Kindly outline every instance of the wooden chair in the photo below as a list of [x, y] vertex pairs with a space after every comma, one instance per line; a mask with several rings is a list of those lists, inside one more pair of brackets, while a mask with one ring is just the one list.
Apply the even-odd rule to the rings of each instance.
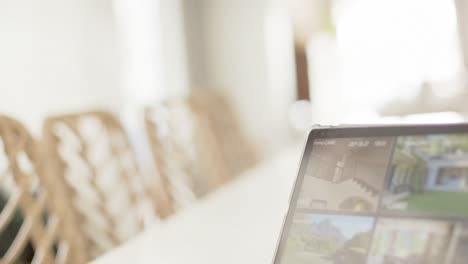
[[66, 221], [70, 223], [76, 231], [83, 234], [86, 242], [84, 250], [88, 253], [86, 259], [92, 259], [133, 236], [144, 228], [144, 216], [141, 205], [143, 201], [147, 198], [137, 166], [134, 155], [126, 135], [118, 119], [109, 113], [97, 111], [51, 117], [45, 121], [43, 131], [44, 143], [49, 162], [46, 170], [62, 187], [68, 194], [60, 198], [57, 194], [57, 199], [63, 199], [67, 206]]
[[3, 204], [0, 208], [0, 243], [3, 250], [0, 255], [0, 263], [85, 263], [78, 254], [71, 254], [76, 240], [67, 236], [64, 232], [63, 223], [56, 212], [56, 207], [54, 206], [48, 192], [48, 187], [40, 176], [41, 172], [40, 154], [36, 142], [25, 128], [19, 122], [4, 116], [0, 116], [0, 194]]
[[228, 179], [223, 160], [213, 134], [208, 128], [208, 121], [188, 99], [184, 98], [171, 99], [147, 109], [145, 113], [145, 122], [147, 133], [159, 173], [169, 197], [166, 211], [159, 213], [163, 216], [167, 216], [175, 210], [186, 205], [210, 192]]
[[241, 174], [255, 165], [259, 159], [257, 151], [252, 143], [246, 137], [242, 130], [234, 110], [228, 102], [227, 98], [214, 90], [206, 89], [197, 89], [191, 94], [190, 99], [195, 109], [206, 118], [208, 126], [214, 136], [218, 146], [228, 174], [231, 179]]

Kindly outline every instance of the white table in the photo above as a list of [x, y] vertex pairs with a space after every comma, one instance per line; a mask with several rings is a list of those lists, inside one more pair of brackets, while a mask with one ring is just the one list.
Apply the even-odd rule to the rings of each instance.
[[194, 263], [207, 264], [246, 264], [250, 263], [255, 264], [272, 263], [273, 258], [279, 234], [287, 208], [291, 189], [298, 169], [301, 152], [301, 146], [293, 146], [264, 162], [253, 169], [189, 208], [185, 209], [171, 218], [164, 222], [156, 224], [135, 238], [95, 260], [95, 264], [136, 263], [182, 264]]

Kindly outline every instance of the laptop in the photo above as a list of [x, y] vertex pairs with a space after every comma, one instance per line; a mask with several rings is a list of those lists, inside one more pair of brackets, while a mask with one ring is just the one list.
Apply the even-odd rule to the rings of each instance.
[[446, 125], [355, 127], [335, 127], [314, 129], [309, 135], [283, 227], [273, 264], [468, 264], [468, 124]]

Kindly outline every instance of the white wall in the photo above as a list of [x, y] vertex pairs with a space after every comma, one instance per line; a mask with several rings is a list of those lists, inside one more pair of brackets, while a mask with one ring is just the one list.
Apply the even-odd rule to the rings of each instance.
[[190, 90], [189, 70], [187, 54], [186, 37], [186, 33], [184, 25], [184, 13], [182, 0], [159, 0], [161, 8], [161, 29], [162, 27], [161, 37], [163, 69], [163, 78], [165, 87], [162, 88], [167, 90], [166, 94], [169, 96], [175, 96], [186, 93]]
[[27, 123], [36, 133], [40, 131], [42, 117], [48, 114], [64, 111], [71, 111], [85, 107], [105, 106], [115, 108], [121, 103], [118, 81], [118, 53], [115, 38], [115, 29], [112, 10], [112, 0], [72, 0], [68, 1], [58, 0], [0, 0], [0, 113], [11, 115]]
[[120, 78], [123, 96], [125, 97], [125, 113], [129, 110], [154, 101], [165, 96], [164, 90], [155, 88], [164, 86], [162, 78], [163, 73], [162, 66], [161, 27], [161, 9], [158, 1], [148, 0], [114, 0], [115, 18], [117, 26], [118, 40], [120, 44], [122, 71]]
[[[159, 1], [143, 0], [134, 1], [128, 0], [41, 0], [3, 0], [0, 4], [0, 112], [11, 115], [27, 123], [36, 132], [40, 132], [42, 118], [49, 114], [95, 107], [103, 107], [119, 110], [124, 106], [134, 107], [162, 96], [182, 94], [194, 87], [219, 89], [230, 97], [246, 130], [259, 145], [270, 147], [281, 142], [279, 135], [287, 133], [286, 109], [292, 97], [293, 88], [287, 87], [292, 79], [286, 75], [280, 75], [282, 67], [287, 71], [292, 67], [281, 65], [289, 60], [278, 48], [282, 45], [268, 48], [266, 38], [275, 37], [274, 28], [266, 29], [266, 17], [273, 2], [283, 0], [197, 0], [163, 0]], [[113, 3], [125, 3], [135, 10], [126, 10], [130, 18], [115, 17]], [[271, 54], [280, 54], [275, 59]]]
[[468, 2], [464, 0], [455, 0], [457, 14], [457, 18], [460, 36], [461, 46], [463, 53], [464, 57], [465, 69], [468, 68], [468, 24], [467, 26], [468, 18]]
[[[191, 80], [195, 80], [195, 87], [220, 89], [224, 93], [229, 96], [233, 103], [247, 132], [258, 145], [268, 151], [281, 144], [287, 131], [287, 119], [285, 106], [294, 98], [294, 82], [288, 77], [276, 76], [286, 84], [280, 88], [271, 86], [274, 79], [270, 74], [274, 72], [281, 74], [277, 64], [273, 70], [269, 65], [272, 61], [281, 62], [283, 59], [269, 59], [266, 37], [267, 35], [265, 22], [267, 13], [272, 3], [268, 0], [240, 0], [236, 1], [224, 0], [199, 0], [195, 6], [190, 0], [186, 0], [186, 18], [190, 20], [186, 24], [186, 30], [193, 33], [188, 34], [191, 71]], [[284, 73], [288, 75], [288, 71], [293, 69], [287, 65], [283, 65]], [[202, 71], [196, 67], [204, 67]], [[279, 101], [277, 97], [283, 97]], [[274, 46], [270, 51], [275, 50]], [[282, 91], [277, 89], [287, 89]]]

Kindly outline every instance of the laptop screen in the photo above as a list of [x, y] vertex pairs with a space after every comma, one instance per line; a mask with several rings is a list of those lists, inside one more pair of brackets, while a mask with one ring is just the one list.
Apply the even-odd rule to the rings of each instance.
[[290, 220], [283, 230], [282, 241], [275, 263], [290, 264], [455, 264], [468, 263], [468, 134], [438, 134], [393, 137], [355, 138], [327, 138], [314, 140], [307, 159], [303, 176], [296, 186], [298, 193], [290, 208]]

